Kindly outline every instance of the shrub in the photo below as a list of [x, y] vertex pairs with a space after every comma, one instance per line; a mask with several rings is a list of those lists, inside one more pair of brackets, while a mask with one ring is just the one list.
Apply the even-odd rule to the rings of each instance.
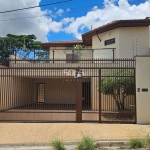
[[133, 149], [138, 148], [142, 148], [144, 145], [142, 140], [137, 138], [135, 139], [131, 139], [130, 142], [130, 148], [135, 148]]
[[52, 143], [52, 148], [55, 150], [65, 150], [64, 142], [60, 140], [56, 140], [52, 141], [51, 145]]
[[92, 140], [93, 139], [87, 136], [86, 136], [84, 137], [83, 138], [78, 144], [77, 147], [78, 150], [94, 150], [95, 145], [94, 147], [94, 141]]

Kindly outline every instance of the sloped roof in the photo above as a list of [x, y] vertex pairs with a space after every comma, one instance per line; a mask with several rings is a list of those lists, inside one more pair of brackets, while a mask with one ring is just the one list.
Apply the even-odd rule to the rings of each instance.
[[115, 20], [111, 22], [99, 27], [92, 30], [84, 34], [82, 34], [82, 40], [73, 40], [61, 41], [57, 41], [45, 43], [41, 43], [41, 46], [46, 49], [49, 49], [49, 47], [73, 47], [73, 45], [78, 44], [83, 44], [87, 46], [92, 46], [92, 36], [94, 36], [94, 35], [109, 31], [110, 30], [111, 30], [122, 27], [132, 27], [149, 26], [150, 24], [150, 17], [146, 17], [145, 19], [141, 19], [127, 20]]
[[88, 32], [84, 34], [82, 34], [82, 38], [85, 45], [92, 45], [92, 36], [93, 36], [100, 33], [107, 32], [107, 31], [122, 27], [136, 27], [145, 26], [149, 26], [150, 24], [150, 17], [146, 17], [145, 19], [141, 19], [127, 20], [116, 20], [106, 24]]
[[73, 45], [78, 44], [83, 44], [83, 41], [81, 40], [67, 40], [63, 41], [56, 41], [44, 43], [39, 44], [44, 48], [47, 49], [50, 47], [73, 47]]

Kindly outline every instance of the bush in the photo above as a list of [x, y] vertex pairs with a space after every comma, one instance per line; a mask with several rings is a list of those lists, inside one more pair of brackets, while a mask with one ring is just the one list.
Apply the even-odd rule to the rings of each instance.
[[140, 139], [131, 139], [130, 142], [130, 148], [135, 148], [133, 149], [138, 148], [142, 148], [144, 145], [142, 140]]
[[52, 141], [51, 145], [52, 143], [52, 148], [55, 150], [65, 150], [64, 142], [60, 140], [56, 140]]
[[94, 141], [92, 140], [93, 139], [87, 136], [86, 136], [84, 137], [83, 138], [78, 144], [77, 147], [78, 150], [94, 150], [95, 145], [94, 147]]

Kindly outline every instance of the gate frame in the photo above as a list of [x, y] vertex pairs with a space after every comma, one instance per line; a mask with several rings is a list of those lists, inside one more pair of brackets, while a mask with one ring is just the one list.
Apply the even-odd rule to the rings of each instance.
[[[134, 124], [135, 123], [136, 125], [137, 121], [137, 117], [136, 102], [136, 76], [135, 67], [133, 68], [128, 67], [130, 68], [119, 68], [115, 67], [117, 68], [100, 68], [99, 71], [99, 123], [108, 122], [114, 122], [112, 121], [102, 121], [101, 118], [101, 113], [102, 115], [101, 111], [102, 113], [101, 106], [101, 99], [102, 101], [101, 97], [102, 93], [101, 92], [101, 76], [102, 78], [101, 74], [101, 70], [104, 69], [133, 69], [134, 74], [133, 79], [134, 77], [134, 106], [135, 104], [134, 109], [134, 113], [133, 113], [135, 116]], [[122, 124], [123, 123], [130, 123], [126, 121], [121, 121]], [[119, 123], [120, 123], [120, 121], [114, 121]]]

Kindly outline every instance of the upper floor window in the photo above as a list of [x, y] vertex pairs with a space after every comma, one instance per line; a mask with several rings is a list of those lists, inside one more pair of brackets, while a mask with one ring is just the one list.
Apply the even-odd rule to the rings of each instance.
[[105, 40], [105, 46], [108, 45], [115, 43], [115, 38], [107, 40]]
[[74, 54], [66, 54], [66, 63], [75, 63], [79, 62], [80, 58], [81, 57], [77, 54], [72, 55]]

